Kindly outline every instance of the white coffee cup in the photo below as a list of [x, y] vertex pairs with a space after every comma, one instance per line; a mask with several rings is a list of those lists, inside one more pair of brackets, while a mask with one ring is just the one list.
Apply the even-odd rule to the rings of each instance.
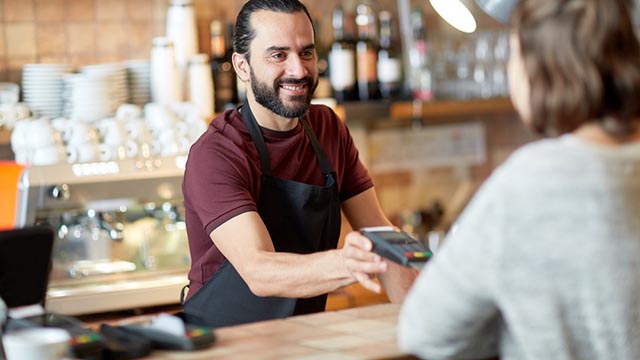
[[165, 156], [171, 156], [179, 154], [187, 153], [189, 148], [190, 144], [189, 140], [183, 135], [181, 135], [170, 129], [161, 132], [159, 135], [157, 140], [159, 144], [157, 145], [160, 150], [160, 155]]
[[27, 106], [23, 104], [17, 103], [19, 104], [0, 104], [0, 126], [3, 126], [8, 129], [12, 129], [16, 121], [28, 118], [29, 114], [29, 110]]
[[111, 146], [115, 146], [123, 144], [129, 140], [129, 134], [122, 123], [116, 120], [115, 120], [101, 124], [103, 127], [103, 143], [107, 144]]
[[99, 142], [99, 136], [97, 131], [93, 125], [85, 122], [79, 121], [72, 121], [72, 125], [69, 126], [69, 130], [70, 131], [66, 132], [67, 137], [65, 139], [68, 144], [72, 144], [97, 143]]
[[66, 147], [67, 155], [67, 163], [79, 163], [92, 162], [98, 160], [99, 154], [99, 148], [97, 143], [91, 142], [84, 142], [86, 143], [69, 145]]
[[146, 122], [142, 119], [135, 119], [125, 123], [124, 126], [130, 138], [135, 140], [141, 143], [148, 143], [153, 140], [153, 136]]
[[142, 115], [142, 110], [140, 106], [133, 104], [121, 104], [116, 111], [116, 119], [124, 121], [128, 121], [140, 118]]
[[116, 145], [111, 145], [104, 143], [99, 145], [98, 150], [100, 160], [104, 161], [115, 160], [121, 160], [129, 158], [135, 158], [138, 153], [138, 144], [132, 140], [128, 140], [122, 144]]
[[65, 148], [61, 145], [57, 145], [49, 145], [38, 147], [33, 150], [32, 159], [32, 164], [37, 165], [52, 165], [57, 164], [63, 161], [66, 157], [66, 152]]
[[65, 142], [68, 141], [73, 125], [77, 122], [65, 117], [58, 117], [51, 120], [51, 126], [62, 135], [62, 137]]
[[29, 141], [37, 147], [44, 147], [62, 144], [63, 142], [62, 136], [52, 125], [49, 119], [45, 117], [41, 117], [31, 121], [31, 125], [29, 137]]
[[27, 147], [28, 148], [19, 148], [13, 149], [15, 161], [20, 164], [30, 164], [32, 161], [33, 154], [33, 150], [31, 148]]
[[159, 132], [165, 129], [173, 128], [175, 124], [179, 122], [179, 119], [173, 114], [169, 112], [166, 112], [155, 118], [152, 121], [148, 123], [150, 129], [155, 132]]
[[19, 149], [31, 148], [32, 142], [30, 139], [30, 135], [32, 130], [32, 119], [25, 119], [16, 122], [13, 130], [11, 134], [11, 146], [14, 152]]
[[15, 331], [4, 335], [2, 340], [7, 359], [32, 360], [57, 360], [66, 358], [70, 350], [70, 336], [65, 330], [58, 328], [50, 328], [43, 327], [39, 328], [32, 328]]

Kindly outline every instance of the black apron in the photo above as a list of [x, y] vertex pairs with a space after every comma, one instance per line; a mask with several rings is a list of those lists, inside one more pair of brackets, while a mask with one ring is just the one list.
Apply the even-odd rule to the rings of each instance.
[[[259, 126], [249, 106], [245, 104], [242, 108], [242, 115], [259, 155], [261, 166], [261, 191], [257, 206], [258, 212], [266, 227], [273, 242], [276, 251], [305, 254], [336, 248], [340, 231], [341, 214], [336, 174], [332, 169], [317, 139], [303, 117], [299, 119], [312, 146], [325, 180], [325, 186], [316, 186], [271, 176], [270, 161], [266, 145]], [[184, 305], [184, 316], [187, 323], [218, 327], [324, 311], [326, 302], [327, 294], [306, 298], [258, 297], [252, 293], [231, 263], [227, 259], [195, 295], [188, 299]]]

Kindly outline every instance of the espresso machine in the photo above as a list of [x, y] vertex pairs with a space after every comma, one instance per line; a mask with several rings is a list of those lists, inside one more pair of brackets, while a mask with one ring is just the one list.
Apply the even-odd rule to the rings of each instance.
[[190, 261], [184, 216], [181, 187], [186, 156], [166, 157], [27, 167], [19, 179], [16, 213], [16, 226], [45, 225], [53, 228], [56, 234], [52, 258], [52, 266], [46, 300], [46, 311], [69, 315], [77, 315], [178, 303], [180, 290], [186, 283]]

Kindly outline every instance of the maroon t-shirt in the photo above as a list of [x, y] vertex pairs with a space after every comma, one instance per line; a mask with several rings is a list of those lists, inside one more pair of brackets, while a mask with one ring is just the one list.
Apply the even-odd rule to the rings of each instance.
[[[232, 218], [247, 211], [257, 211], [257, 204], [260, 194], [260, 163], [257, 151], [239, 112], [235, 109], [224, 112], [213, 120], [206, 131], [191, 147], [186, 166], [183, 183], [183, 188], [186, 222], [192, 264], [189, 274], [190, 285], [189, 297], [196, 293], [218, 268], [225, 258], [215, 246], [209, 235], [215, 228]], [[346, 200], [373, 186], [372, 181], [360, 160], [352, 138], [346, 126], [329, 107], [312, 104], [306, 118], [337, 176], [338, 188], [341, 202]], [[311, 144], [299, 122], [294, 129], [287, 131], [277, 131], [261, 128], [270, 157], [272, 176], [315, 185], [324, 185], [324, 179]]]

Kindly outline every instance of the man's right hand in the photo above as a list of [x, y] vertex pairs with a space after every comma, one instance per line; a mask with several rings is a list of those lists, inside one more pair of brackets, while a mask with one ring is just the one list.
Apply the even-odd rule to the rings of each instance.
[[381, 293], [382, 287], [379, 282], [373, 280], [376, 275], [385, 273], [389, 269], [389, 264], [379, 255], [372, 252], [373, 245], [370, 240], [357, 231], [352, 231], [346, 235], [344, 245], [341, 250], [341, 254], [345, 262], [347, 268], [355, 279], [365, 288], [376, 293]]

